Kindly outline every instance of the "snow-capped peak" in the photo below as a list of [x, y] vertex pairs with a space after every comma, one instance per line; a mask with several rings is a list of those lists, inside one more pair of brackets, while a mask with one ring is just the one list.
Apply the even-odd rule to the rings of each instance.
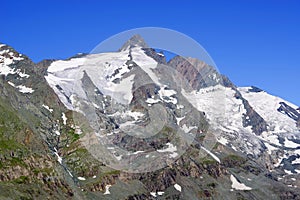
[[120, 51], [128, 50], [129, 49], [133, 47], [149, 48], [148, 47], [148, 46], [144, 40], [141, 36], [137, 34], [137, 35], [132, 36], [120, 49]]

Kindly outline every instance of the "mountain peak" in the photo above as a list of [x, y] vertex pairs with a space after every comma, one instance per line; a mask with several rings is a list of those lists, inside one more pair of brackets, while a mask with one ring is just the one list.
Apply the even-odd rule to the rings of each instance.
[[123, 51], [129, 48], [135, 47], [137, 46], [145, 48], [148, 48], [149, 47], [141, 36], [142, 35], [137, 34], [135, 35], [134, 35], [121, 47], [120, 51]]

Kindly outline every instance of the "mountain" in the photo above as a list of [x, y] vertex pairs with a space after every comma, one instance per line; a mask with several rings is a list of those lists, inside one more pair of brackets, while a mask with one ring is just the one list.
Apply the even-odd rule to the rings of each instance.
[[33, 63], [30, 59], [4, 44], [0, 44], [0, 143], [0, 199], [173, 199], [300, 199], [300, 133], [300, 114], [299, 107], [255, 87], [237, 87], [226, 77], [204, 62], [194, 58], [187, 58], [177, 55], [167, 62], [162, 52], [158, 53], [147, 45], [141, 36], [134, 36], [115, 52], [77, 55], [66, 60], [45, 60], [39, 63]]

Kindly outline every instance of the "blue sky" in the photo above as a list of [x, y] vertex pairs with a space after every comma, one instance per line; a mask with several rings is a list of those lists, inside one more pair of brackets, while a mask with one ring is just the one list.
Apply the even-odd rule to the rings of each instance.
[[255, 85], [271, 93], [282, 97], [300, 106], [299, 78], [300, 74], [300, 1], [294, 0], [283, 0], [261, 1], [256, 0], [224, 1], [151, 1], [98, 1], [94, 0], [34, 1], [1, 1], [1, 12], [0, 41], [12, 46], [17, 50], [27, 55], [36, 62], [46, 58], [67, 58], [79, 52], [89, 52], [100, 42], [117, 33], [134, 28], [151, 26], [168, 28], [184, 33], [197, 41], [206, 49], [217, 65], [221, 73], [225, 74], [237, 85], [242, 86]]

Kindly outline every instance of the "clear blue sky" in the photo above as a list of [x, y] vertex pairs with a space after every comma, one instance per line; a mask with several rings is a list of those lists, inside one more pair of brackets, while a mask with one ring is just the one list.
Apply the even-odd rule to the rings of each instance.
[[257, 0], [223, 1], [157, 1], [115, 1], [69, 0], [58, 1], [54, 0], [32, 1], [1, 1], [1, 11], [0, 41], [12, 46], [17, 50], [27, 55], [36, 62], [46, 58], [67, 58], [79, 52], [90, 52], [98, 43], [115, 34], [133, 28], [150, 26], [170, 28], [188, 35], [200, 43], [208, 52], [214, 60], [221, 73], [225, 74], [237, 85], [242, 86], [255, 85], [273, 94], [278, 95], [300, 106], [300, 86], [299, 82], [300, 76], [300, 1], [294, 0], [283, 0], [261, 1]]

